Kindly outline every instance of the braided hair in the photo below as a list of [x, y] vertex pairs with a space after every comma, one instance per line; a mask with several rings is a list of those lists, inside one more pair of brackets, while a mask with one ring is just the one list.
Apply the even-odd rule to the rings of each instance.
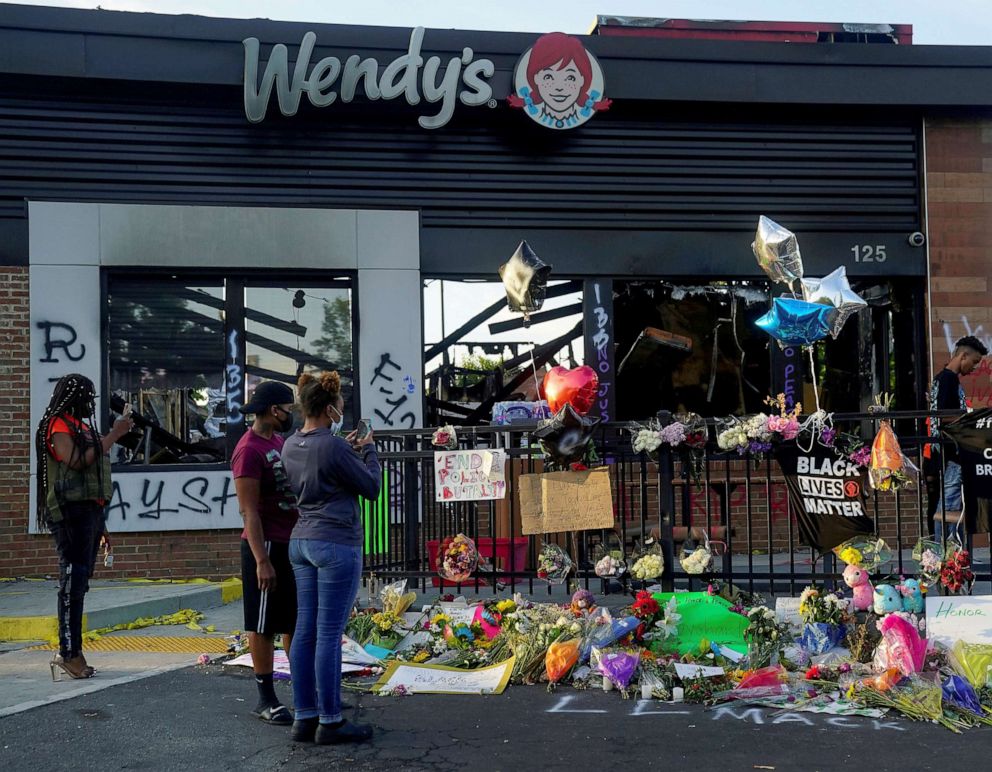
[[78, 453], [83, 455], [89, 443], [87, 435], [98, 436], [93, 421], [96, 392], [93, 382], [81, 374], [68, 374], [59, 379], [54, 388], [51, 399], [40, 422], [35, 435], [35, 447], [37, 466], [37, 479], [36, 484], [37, 500], [36, 515], [39, 528], [47, 527], [47, 503], [51, 457], [49, 441], [49, 431], [52, 421], [64, 415], [69, 415], [81, 423], [87, 421], [83, 430], [74, 422], [67, 422], [73, 442], [73, 451], [69, 459], [62, 459], [69, 465]]

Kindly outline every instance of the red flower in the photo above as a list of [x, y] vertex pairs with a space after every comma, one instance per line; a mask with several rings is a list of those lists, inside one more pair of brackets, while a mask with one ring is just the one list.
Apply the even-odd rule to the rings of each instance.
[[820, 679], [821, 675], [821, 671], [819, 665], [814, 665], [808, 669], [805, 674], [805, 680], [816, 680]]
[[588, 470], [588, 466], [581, 462], [573, 462], [570, 466], [571, 471], [579, 472]]
[[636, 597], [636, 600], [632, 607], [632, 613], [637, 617], [641, 619], [648, 619], [659, 613], [660, 609], [659, 603], [646, 591], [639, 591]]

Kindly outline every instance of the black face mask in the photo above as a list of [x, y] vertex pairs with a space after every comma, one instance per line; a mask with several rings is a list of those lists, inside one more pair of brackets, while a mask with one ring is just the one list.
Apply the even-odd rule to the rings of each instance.
[[287, 412], [283, 417], [277, 417], [279, 431], [283, 433], [290, 431], [293, 427], [294, 420], [292, 413]]

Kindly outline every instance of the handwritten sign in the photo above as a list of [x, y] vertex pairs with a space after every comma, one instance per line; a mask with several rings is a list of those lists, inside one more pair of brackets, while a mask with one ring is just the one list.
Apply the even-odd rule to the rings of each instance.
[[435, 490], [435, 501], [442, 502], [503, 499], [506, 493], [505, 470], [506, 453], [502, 450], [470, 450], [436, 451], [434, 455]]
[[803, 621], [799, 611], [800, 602], [800, 598], [784, 597], [777, 597], [775, 603], [775, 614], [779, 621], [798, 627], [803, 626]]
[[609, 472], [605, 467], [582, 472], [557, 472], [519, 476], [518, 481], [521, 513], [522, 533], [526, 535], [614, 527], [614, 515]]
[[437, 665], [421, 665], [397, 662], [391, 662], [386, 671], [373, 688], [374, 691], [388, 693], [400, 688], [410, 693], [460, 694], [501, 694], [509, 681], [515, 659], [511, 658], [499, 664], [474, 670], [468, 670]]
[[652, 596], [663, 608], [673, 596], [676, 600], [676, 611], [682, 616], [676, 634], [662, 643], [663, 650], [684, 653], [698, 650], [703, 640], [740, 651], [747, 651], [742, 635], [748, 624], [747, 618], [731, 610], [731, 603], [718, 596], [712, 596], [702, 592], [681, 592], [677, 593], [656, 593]]
[[933, 639], [943, 639], [948, 641], [961, 640], [967, 643], [975, 643], [992, 644], [992, 596], [958, 596], [926, 597], [927, 636]]

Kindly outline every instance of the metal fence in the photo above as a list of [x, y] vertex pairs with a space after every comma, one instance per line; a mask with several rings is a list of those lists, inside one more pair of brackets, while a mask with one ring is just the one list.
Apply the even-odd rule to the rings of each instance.
[[[706, 446], [696, 480], [682, 454], [662, 451], [657, 463], [632, 451], [630, 431], [623, 423], [601, 425], [595, 439], [598, 454], [610, 469], [615, 528], [538, 536], [522, 536], [517, 481], [521, 475], [542, 471], [542, 455], [530, 438], [532, 426], [458, 428], [460, 449], [502, 448], [508, 453], [506, 498], [498, 501], [444, 502], [435, 501], [434, 458], [430, 431], [414, 430], [377, 434], [384, 484], [378, 501], [365, 503], [365, 572], [378, 578], [407, 577], [423, 590], [433, 587], [456, 593], [463, 590], [481, 592], [507, 587], [531, 593], [548, 587], [536, 574], [537, 557], [543, 540], [563, 545], [575, 562], [580, 585], [602, 592], [620, 591], [619, 585], [604, 582], [592, 572], [597, 545], [629, 554], [637, 542], [651, 535], [661, 540], [665, 555], [665, 571], [660, 581], [665, 588], [703, 589], [712, 577], [757, 592], [794, 595], [810, 582], [838, 582], [843, 566], [801, 544], [779, 463], [769, 456], [753, 457], [719, 451], [712, 439]], [[926, 429], [927, 412], [834, 415], [835, 429], [872, 441], [880, 418], [892, 421], [904, 453], [921, 471], [919, 486], [892, 493], [870, 492], [868, 508], [877, 532], [895, 552], [888, 569], [893, 575], [912, 574], [918, 569], [910, 554], [919, 537], [933, 532], [933, 519], [943, 475], [941, 464], [924, 464], [923, 447], [933, 442]], [[487, 564], [462, 586], [442, 582], [436, 570], [437, 553], [444, 541], [461, 532], [473, 538]], [[682, 569], [677, 556], [688, 538], [698, 543], [705, 532], [713, 541], [722, 543], [712, 575], [691, 577]], [[978, 590], [991, 581], [987, 544], [978, 537], [978, 555], [972, 550]]]

